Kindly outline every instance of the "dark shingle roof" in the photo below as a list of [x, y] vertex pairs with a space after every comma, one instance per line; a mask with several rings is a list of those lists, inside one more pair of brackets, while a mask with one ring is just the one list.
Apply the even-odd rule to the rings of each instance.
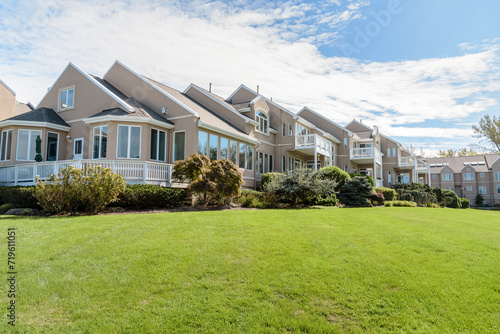
[[26, 121], [46, 123], [50, 123], [70, 127], [53, 109], [42, 107], [32, 111], [26, 112], [8, 119], [6, 120], [13, 121]]

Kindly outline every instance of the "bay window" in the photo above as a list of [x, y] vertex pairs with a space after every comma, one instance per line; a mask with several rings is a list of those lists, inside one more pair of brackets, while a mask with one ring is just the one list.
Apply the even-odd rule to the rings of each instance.
[[19, 161], [30, 161], [35, 159], [36, 151], [36, 139], [39, 135], [41, 139], [42, 134], [41, 130], [22, 130], [18, 130], [17, 147], [17, 155], [16, 159]]
[[11, 152], [12, 132], [12, 130], [5, 130], [7, 131], [2, 131], [2, 134], [0, 140], [0, 161], [10, 160]]
[[185, 158], [185, 132], [183, 131], [181, 132], [175, 132], [174, 135], [174, 161], [180, 160], [184, 160]]
[[159, 130], [155, 129], [151, 129], [151, 138], [150, 155], [150, 159], [153, 160], [162, 161], [166, 161], [166, 132], [164, 131]]
[[134, 126], [118, 125], [117, 144], [117, 158], [140, 159], [141, 130], [141, 126]]

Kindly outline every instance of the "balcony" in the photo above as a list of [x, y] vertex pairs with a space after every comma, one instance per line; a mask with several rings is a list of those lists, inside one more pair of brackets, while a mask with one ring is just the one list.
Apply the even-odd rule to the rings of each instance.
[[429, 172], [430, 168], [429, 164], [427, 162], [417, 159], [413, 157], [400, 157], [398, 161], [398, 167], [403, 170], [409, 170], [417, 168], [417, 172], [420, 173], [425, 173]]
[[141, 161], [99, 160], [64, 160], [62, 161], [22, 164], [11, 166], [0, 167], [0, 185], [6, 186], [23, 185], [34, 185], [37, 176], [42, 180], [46, 179], [52, 174], [57, 174], [62, 169], [71, 165], [78, 168], [84, 168], [87, 166], [101, 166], [107, 168], [111, 168], [113, 172], [123, 176], [127, 183], [132, 184], [138, 183], [143, 184], [156, 184], [164, 186], [171, 186], [171, 177], [173, 165], [164, 163]]
[[332, 157], [332, 146], [331, 142], [316, 134], [310, 134], [306, 135], [295, 135], [295, 150], [299, 151], [308, 155], [314, 156], [316, 148], [316, 154], [321, 154], [328, 157]]
[[417, 159], [417, 172], [420, 173], [429, 173], [430, 171], [430, 164], [424, 161], [420, 160]]
[[374, 163], [374, 162], [380, 165], [382, 164], [382, 155], [380, 151], [376, 148], [370, 147], [366, 148], [355, 148], [351, 149], [350, 155], [350, 159], [355, 162], [359, 164], [363, 164]]

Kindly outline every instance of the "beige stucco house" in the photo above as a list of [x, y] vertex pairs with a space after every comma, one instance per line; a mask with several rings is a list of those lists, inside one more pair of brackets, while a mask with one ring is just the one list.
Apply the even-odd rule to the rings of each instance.
[[[335, 165], [349, 172], [357, 172], [374, 176], [378, 187], [396, 182], [429, 182], [429, 177], [420, 169], [425, 163], [402, 149], [401, 145], [380, 133], [377, 127], [371, 128], [355, 120], [344, 127], [305, 106], [296, 114], [242, 84], [226, 99], [192, 83], [183, 92], [138, 73], [116, 60], [102, 78], [89, 74], [72, 63], [68, 64], [34, 110], [0, 121], [1, 142], [0, 184], [32, 184], [38, 174], [42, 179], [71, 164], [79, 166], [100, 164], [111, 168], [125, 177], [128, 183], [153, 183], [168, 186], [181, 186], [172, 183], [171, 176], [173, 162], [195, 153], [205, 154], [212, 159], [230, 159], [240, 168], [247, 188], [258, 187], [262, 174], [272, 171], [285, 172], [299, 168], [318, 168]], [[42, 162], [34, 163], [36, 137], [42, 138]]]

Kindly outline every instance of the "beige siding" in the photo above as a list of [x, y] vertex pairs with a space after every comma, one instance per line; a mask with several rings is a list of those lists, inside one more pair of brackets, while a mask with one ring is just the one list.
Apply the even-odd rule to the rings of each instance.
[[0, 120], [2, 120], [15, 116], [15, 95], [6, 87], [1, 83], [0, 84]]

